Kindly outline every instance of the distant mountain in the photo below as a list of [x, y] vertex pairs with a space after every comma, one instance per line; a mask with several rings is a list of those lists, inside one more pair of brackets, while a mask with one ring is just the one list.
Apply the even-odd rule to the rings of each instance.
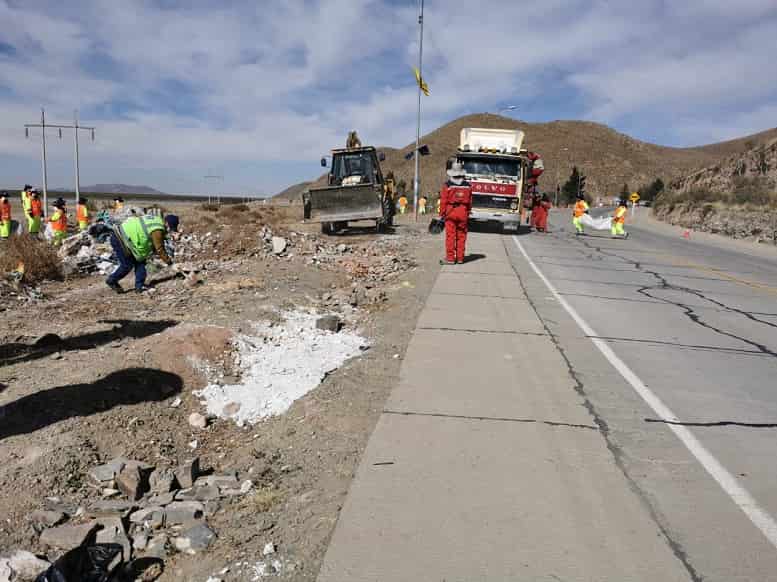
[[163, 195], [164, 193], [153, 188], [140, 185], [114, 184], [97, 184], [89, 186], [81, 187], [80, 191], [87, 193], [123, 194]]
[[281, 201], [300, 202], [302, 193], [313, 183], [311, 182], [300, 182], [302, 183], [295, 184], [278, 193], [271, 197], [272, 200]]

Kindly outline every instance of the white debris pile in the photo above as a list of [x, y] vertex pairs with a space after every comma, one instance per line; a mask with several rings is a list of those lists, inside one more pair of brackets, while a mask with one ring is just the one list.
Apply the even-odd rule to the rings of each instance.
[[264, 323], [256, 326], [254, 335], [242, 335], [237, 338], [237, 367], [242, 371], [242, 380], [240, 384], [224, 385], [214, 381], [198, 393], [209, 414], [224, 418], [231, 418], [239, 425], [256, 423], [266, 418], [284, 413], [292, 403], [318, 386], [326, 375], [340, 367], [344, 362], [365, 350], [368, 344], [365, 338], [352, 331], [346, 330], [335, 332], [317, 329], [318, 316], [307, 311], [284, 312], [282, 323], [273, 325]]

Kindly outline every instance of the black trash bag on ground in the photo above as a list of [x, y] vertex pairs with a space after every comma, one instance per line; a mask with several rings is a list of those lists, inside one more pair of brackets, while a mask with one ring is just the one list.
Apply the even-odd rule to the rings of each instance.
[[118, 582], [118, 578], [112, 576], [110, 568], [117, 556], [121, 555], [123, 550], [120, 544], [93, 544], [91, 545], [83, 545], [69, 551], [59, 558], [48, 570], [37, 577], [35, 582]]
[[438, 218], [433, 218], [430, 223], [428, 229], [429, 233], [434, 234], [440, 234], [444, 230], [445, 220]]

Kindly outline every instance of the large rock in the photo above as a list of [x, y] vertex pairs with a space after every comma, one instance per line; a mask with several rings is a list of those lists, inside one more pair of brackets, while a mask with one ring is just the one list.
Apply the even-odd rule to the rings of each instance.
[[150, 490], [152, 493], [163, 494], [171, 492], [175, 488], [176, 478], [172, 469], [166, 468], [161, 468], [153, 471], [150, 476], [149, 481]]
[[131, 557], [131, 544], [125, 532], [122, 519], [114, 517], [109, 517], [97, 520], [102, 529], [97, 532], [96, 542], [103, 544], [116, 544], [122, 546], [122, 552], [121, 561], [129, 561]]
[[93, 468], [89, 470], [89, 475], [97, 484], [114, 481], [124, 468], [127, 460], [121, 459], [115, 459], [105, 464]]
[[175, 476], [179, 485], [183, 488], [191, 488], [198, 477], [200, 472], [199, 458], [195, 458], [182, 463], [175, 471]]
[[5, 582], [7, 579], [15, 582], [25, 582], [35, 580], [40, 574], [48, 569], [51, 564], [47, 561], [39, 558], [30, 552], [18, 550], [6, 557], [0, 560], [0, 582]]
[[144, 476], [144, 474], [140, 467], [136, 465], [126, 465], [116, 478], [116, 487], [130, 500], [139, 500], [148, 489], [148, 483]]
[[104, 517], [116, 517], [125, 518], [137, 507], [137, 503], [133, 500], [120, 500], [101, 500], [93, 502], [86, 510], [86, 516], [95, 518]]
[[79, 546], [92, 534], [100, 527], [97, 523], [93, 521], [84, 524], [76, 525], [65, 525], [45, 530], [41, 533], [40, 541], [43, 545], [64, 550], [69, 550]]
[[159, 529], [165, 525], [165, 509], [160, 506], [155, 506], [142, 509], [132, 513], [129, 517], [130, 522], [136, 524], [142, 524], [151, 529]]
[[341, 320], [338, 316], [334, 315], [326, 315], [317, 319], [316, 324], [316, 328], [321, 330], [328, 331], [335, 333], [339, 332], [341, 328], [342, 324]]
[[178, 551], [192, 555], [205, 550], [209, 547], [216, 538], [216, 534], [205, 524], [201, 523], [187, 530], [173, 540], [173, 544]]
[[38, 526], [45, 527], [54, 527], [64, 522], [67, 518], [64, 512], [58, 511], [37, 510], [30, 515], [30, 521]]
[[165, 559], [167, 554], [166, 548], [168, 541], [168, 536], [164, 533], [153, 536], [148, 543], [145, 550], [145, 556], [160, 559]]

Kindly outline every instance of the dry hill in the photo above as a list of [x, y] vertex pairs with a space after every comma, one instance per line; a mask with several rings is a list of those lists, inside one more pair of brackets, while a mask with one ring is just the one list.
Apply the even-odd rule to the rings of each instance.
[[[655, 145], [637, 140], [598, 123], [579, 121], [556, 121], [545, 123], [528, 123], [492, 114], [474, 114], [457, 119], [422, 137], [422, 143], [429, 146], [432, 154], [421, 158], [421, 192], [432, 193], [437, 191], [444, 178], [445, 162], [457, 149], [461, 128], [468, 127], [523, 129], [526, 134], [526, 147], [543, 155], [546, 171], [539, 184], [542, 190], [554, 192], [557, 180], [563, 184], [571, 172], [573, 165], [578, 165], [587, 176], [588, 192], [594, 195], [612, 195], [618, 193], [625, 182], [634, 189], [658, 177], [666, 182], [701, 168], [717, 163], [721, 158], [741, 153], [751, 147], [766, 143], [777, 137], [777, 128], [739, 139], [694, 148], [674, 148]], [[404, 156], [413, 150], [414, 143], [401, 149], [381, 148], [387, 158], [383, 166], [384, 173], [393, 170], [398, 182], [404, 180], [411, 191], [415, 164]], [[307, 185], [298, 184], [275, 196], [286, 199], [300, 195]], [[319, 180], [310, 184], [324, 183]]]
[[[587, 176], [588, 191], [595, 195], [610, 195], [618, 193], [625, 182], [635, 188], [659, 176], [666, 181], [696, 169], [716, 163], [721, 157], [740, 153], [753, 144], [761, 144], [777, 137], [777, 128], [748, 137], [706, 146], [690, 148], [670, 148], [643, 142], [620, 133], [602, 124], [579, 121], [555, 121], [547, 123], [527, 123], [491, 114], [477, 114], [463, 117], [449, 123], [423, 137], [421, 142], [429, 146], [432, 155], [421, 158], [422, 191], [431, 192], [438, 189], [443, 180], [446, 159], [455, 152], [462, 127], [473, 127], [522, 129], [526, 134], [526, 148], [543, 155], [546, 170], [540, 182], [541, 190], [554, 191], [557, 180], [563, 184], [571, 172], [573, 165], [578, 165]], [[411, 189], [415, 164], [403, 157], [414, 149], [412, 144], [400, 150], [384, 149], [387, 157], [384, 171], [393, 170], [398, 180], [404, 179]]]

